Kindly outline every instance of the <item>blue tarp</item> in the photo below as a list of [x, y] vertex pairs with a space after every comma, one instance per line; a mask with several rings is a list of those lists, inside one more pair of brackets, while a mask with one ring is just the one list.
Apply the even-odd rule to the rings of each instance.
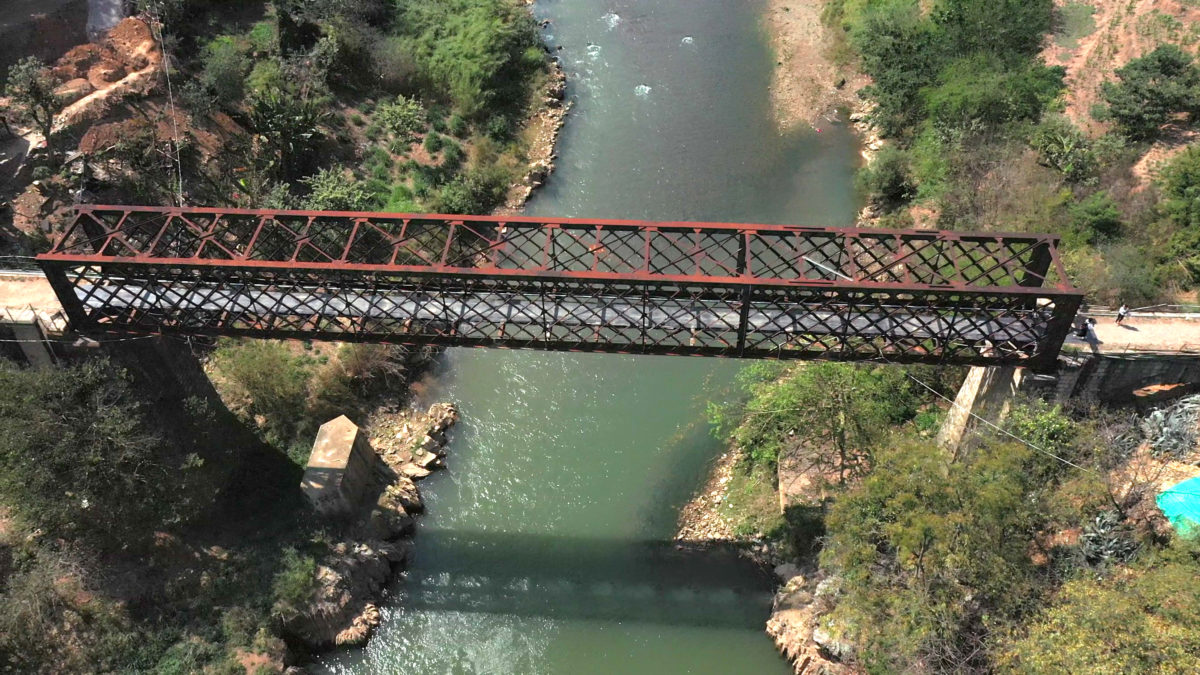
[[1175, 485], [1161, 492], [1157, 497], [1156, 502], [1158, 506], [1179, 534], [1187, 536], [1200, 535], [1200, 477], [1196, 477]]

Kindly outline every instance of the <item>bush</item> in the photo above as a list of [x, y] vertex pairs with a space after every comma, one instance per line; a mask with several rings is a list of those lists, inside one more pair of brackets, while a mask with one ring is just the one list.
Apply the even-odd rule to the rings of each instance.
[[280, 562], [281, 567], [274, 576], [272, 583], [272, 591], [276, 608], [285, 610], [302, 611], [310, 600], [317, 583], [316, 575], [317, 567], [315, 557], [299, 552], [293, 548], [285, 550]]
[[742, 410], [710, 407], [709, 415], [718, 436], [728, 437], [748, 455], [751, 464], [773, 468], [785, 447], [801, 440], [789, 441], [802, 429], [808, 461], [826, 474], [840, 475], [843, 479], [863, 469], [889, 423], [904, 421], [914, 416], [917, 398], [911, 390], [911, 382], [899, 368], [881, 368], [835, 363], [814, 363], [786, 369], [781, 375], [776, 366], [750, 367], [742, 377], [742, 385], [752, 395]]
[[1102, 95], [1108, 105], [1107, 113], [1127, 136], [1136, 139], [1147, 139], [1157, 135], [1159, 128], [1177, 113], [1194, 114], [1200, 106], [1200, 72], [1193, 62], [1193, 57], [1174, 45], [1162, 45], [1147, 55], [1133, 60], [1116, 71], [1119, 82], [1105, 82], [1102, 86]]
[[1063, 86], [1064, 68], [1049, 68], [1035, 65], [1015, 70], [1009, 69], [1000, 57], [983, 53], [951, 62], [939, 75], [937, 85], [922, 93], [929, 116], [940, 129], [970, 129], [985, 125], [995, 125], [1012, 121], [1037, 120], [1046, 106], [1057, 97]]
[[424, 109], [416, 100], [399, 96], [394, 102], [380, 105], [376, 111], [376, 121], [390, 133], [403, 140], [410, 140], [425, 129], [427, 121]]
[[431, 130], [426, 136], [424, 140], [423, 147], [432, 155], [436, 153], [443, 148], [444, 138], [435, 130]]
[[916, 191], [912, 175], [908, 153], [890, 145], [882, 149], [871, 164], [861, 169], [856, 179], [860, 189], [866, 193], [871, 201], [890, 209], [901, 205], [911, 199]]
[[456, 114], [451, 115], [447, 123], [447, 129], [449, 133], [456, 137], [461, 138], [465, 137], [468, 131], [468, 126], [466, 121], [461, 115]]
[[1163, 260], [1159, 265], [1160, 276], [1169, 279], [1176, 279], [1187, 286], [1200, 282], [1200, 147], [1193, 146], [1176, 156], [1160, 175], [1161, 200], [1159, 209], [1166, 224], [1174, 231], [1170, 238]]
[[411, 39], [397, 37], [388, 37], [374, 44], [371, 51], [372, 67], [383, 90], [394, 93], [409, 92], [415, 89], [416, 80], [420, 69], [415, 45]]
[[1095, 167], [1097, 159], [1092, 151], [1088, 138], [1066, 118], [1062, 116], [1049, 116], [1035, 126], [1030, 136], [1030, 145], [1037, 152], [1042, 163], [1058, 170], [1070, 181], [1079, 181], [1091, 175]]
[[1016, 443], [978, 448], [956, 463], [930, 441], [893, 442], [879, 447], [871, 471], [861, 483], [836, 500], [826, 520], [827, 531], [820, 565], [841, 578], [842, 595], [827, 621], [858, 647], [858, 659], [868, 672], [956, 672], [986, 670], [986, 639], [991, 629], [1016, 616], [1040, 589], [1027, 550], [1036, 528], [1040, 504], [1026, 495], [1034, 481], [1025, 472], [1033, 451]]
[[278, 50], [278, 39], [274, 22], [265, 20], [254, 24], [247, 35], [247, 39], [252, 49], [256, 56], [264, 56], [274, 53]]
[[303, 184], [307, 185], [310, 191], [305, 201], [306, 208], [315, 210], [360, 211], [369, 209], [372, 202], [371, 196], [364, 187], [351, 177], [342, 168], [328, 168], [301, 180]]
[[472, 169], [443, 186], [439, 192], [437, 200], [439, 212], [472, 215], [486, 214], [503, 202], [508, 186], [507, 176], [497, 168], [489, 169]]
[[233, 341], [222, 341], [212, 357], [213, 366], [229, 387], [224, 396], [230, 408], [248, 418], [258, 418], [269, 442], [285, 449], [306, 425], [305, 415], [307, 408], [309, 373], [303, 364], [291, 355], [284, 343], [261, 340]]
[[1115, 202], [1107, 192], [1102, 190], [1089, 195], [1070, 207], [1070, 226], [1072, 234], [1085, 244], [1095, 244], [1119, 237], [1122, 229], [1122, 221]]
[[5, 433], [0, 434], [0, 497], [22, 520], [57, 536], [87, 538], [100, 544], [131, 543], [135, 538], [187, 516], [186, 472], [179, 472], [174, 449], [163, 449], [163, 439], [150, 427], [124, 373], [103, 360], [90, 360], [71, 367], [21, 370], [0, 359], [0, 420], [4, 420]]
[[420, 77], [428, 91], [447, 96], [460, 114], [468, 117], [489, 115], [499, 106], [521, 107], [524, 102], [524, 84], [529, 72], [542, 66], [544, 57], [538, 52], [536, 62], [529, 57], [528, 49], [538, 45], [535, 21], [525, 8], [504, 0], [461, 0], [453, 3], [414, 1], [401, 5], [396, 24], [412, 42], [412, 53], [416, 55]]
[[999, 664], [1003, 670], [1023, 672], [1071, 672], [1184, 673], [1200, 671], [1200, 594], [1193, 592], [1196, 576], [1200, 571], [1195, 552], [1187, 545], [1177, 542], [1173, 548], [1129, 568], [1122, 574], [1099, 578], [1088, 576], [1069, 581], [1056, 596], [1052, 605], [1043, 609], [1025, 631], [1018, 633], [1001, 656]]
[[250, 61], [232, 36], [220, 36], [209, 42], [204, 51], [201, 80], [215, 95], [222, 104], [230, 105], [239, 102], [243, 96], [246, 75], [250, 68]]
[[203, 124], [207, 119], [217, 108], [217, 99], [202, 83], [193, 80], [185, 83], [179, 88], [178, 97], [181, 107], [187, 111], [190, 119], [196, 124]]

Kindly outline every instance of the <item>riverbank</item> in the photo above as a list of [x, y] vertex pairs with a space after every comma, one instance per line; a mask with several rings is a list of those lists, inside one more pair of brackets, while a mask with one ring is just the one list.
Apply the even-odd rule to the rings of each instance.
[[836, 60], [833, 55], [838, 46], [834, 34], [822, 20], [823, 0], [769, 0], [764, 21], [775, 62], [770, 93], [777, 121], [782, 132], [807, 124], [819, 131], [823, 124], [836, 123], [840, 114], [855, 110], [862, 104], [856, 93], [869, 83], [869, 78]]
[[[545, 84], [535, 96], [540, 101], [535, 104], [534, 111], [526, 121], [519, 135], [524, 147], [527, 168], [522, 178], [508, 188], [504, 204], [493, 210], [493, 215], [516, 215], [520, 213], [533, 192], [547, 181], [555, 166], [557, 140], [572, 104], [566, 98], [566, 76], [558, 59], [550, 57], [550, 71]], [[543, 21], [542, 28], [548, 24]]]

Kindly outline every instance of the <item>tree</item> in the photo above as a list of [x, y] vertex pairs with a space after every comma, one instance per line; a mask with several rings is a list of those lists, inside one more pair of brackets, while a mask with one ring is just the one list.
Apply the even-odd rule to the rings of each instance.
[[1107, 113], [1127, 136], [1136, 139], [1147, 139], [1156, 135], [1160, 127], [1176, 113], [1194, 114], [1200, 107], [1200, 70], [1193, 64], [1193, 57], [1174, 45], [1163, 45], [1143, 57], [1135, 59], [1116, 71], [1119, 82], [1103, 82], [1101, 93], [1108, 105]]
[[12, 110], [18, 117], [35, 126], [49, 144], [53, 129], [54, 119], [61, 106], [61, 99], [54, 93], [58, 83], [48, 70], [43, 62], [35, 57], [29, 56], [9, 68], [5, 93], [11, 100]]
[[992, 622], [1016, 616], [1039, 590], [1027, 550], [1038, 521], [1039, 503], [1029, 498], [1031, 480], [1026, 471], [1033, 452], [1021, 444], [1000, 444], [982, 447], [956, 463], [929, 441], [909, 440], [882, 447], [875, 453], [872, 471], [856, 486], [836, 500], [829, 513], [821, 566], [841, 579], [842, 596], [831, 616], [831, 625], [858, 647], [861, 660], [870, 672], [961, 672], [984, 665], [986, 635]]
[[0, 416], [5, 430], [0, 436], [0, 499], [26, 522], [55, 536], [88, 538], [101, 544], [132, 543], [128, 537], [143, 535], [180, 517], [183, 496], [178, 466], [166, 463], [174, 453], [163, 450], [161, 438], [148, 425], [123, 373], [101, 359], [65, 368], [22, 370], [0, 361]]
[[748, 454], [752, 462], [773, 467], [791, 438], [802, 445], [798, 450], [807, 464], [825, 474], [835, 475], [840, 483], [866, 469], [878, 441], [884, 436], [888, 422], [901, 421], [911, 416], [914, 398], [909, 389], [909, 381], [901, 369], [825, 362], [797, 366], [783, 375], [747, 384], [752, 396], [731, 435], [734, 442]]

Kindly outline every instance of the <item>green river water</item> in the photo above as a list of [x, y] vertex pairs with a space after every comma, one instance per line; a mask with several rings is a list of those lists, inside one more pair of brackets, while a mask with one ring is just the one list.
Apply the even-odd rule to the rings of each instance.
[[[384, 621], [366, 648], [329, 655], [321, 666], [331, 672], [365, 673], [788, 673], [788, 667], [763, 632], [771, 601], [772, 581], [755, 567], [728, 554], [683, 552], [670, 543], [679, 509], [698, 486], [721, 447], [705, 426], [705, 402], [727, 400], [739, 363], [724, 360], [450, 349], [432, 372], [421, 403], [452, 399], [463, 413], [449, 446], [448, 469], [422, 483], [429, 513], [419, 521], [414, 560], [383, 609]], [[532, 215], [794, 223], [810, 225], [848, 224], [856, 205], [851, 185], [858, 154], [854, 139], [844, 127], [831, 123], [782, 137], [771, 122], [768, 92], [773, 61], [760, 26], [763, 3], [749, 0], [540, 0], [534, 13], [553, 22], [543, 33], [564, 64], [576, 104], [560, 139], [558, 169], [526, 209]]]

